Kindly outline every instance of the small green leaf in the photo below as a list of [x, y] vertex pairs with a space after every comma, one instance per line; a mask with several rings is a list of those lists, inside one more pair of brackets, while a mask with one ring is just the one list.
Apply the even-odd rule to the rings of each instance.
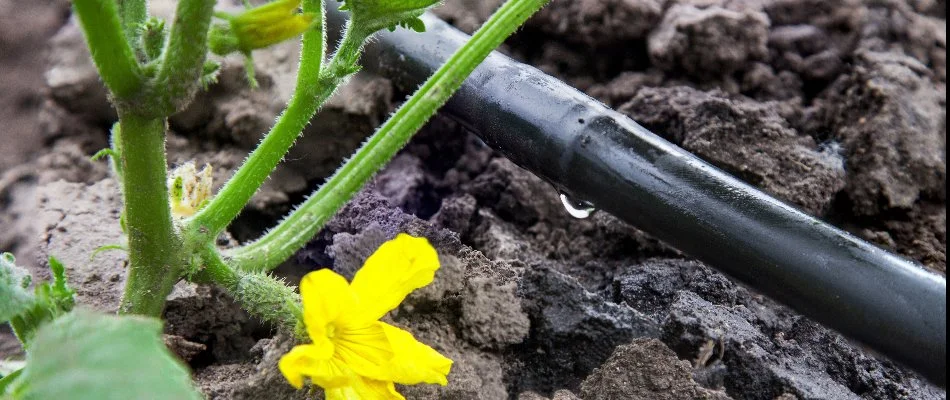
[[[22, 374], [23, 369], [18, 369], [3, 376], [0, 380], [0, 396], [7, 394], [7, 389], [11, 388], [11, 384]], [[6, 399], [6, 397], [0, 397], [0, 399]]]
[[118, 244], [110, 244], [101, 246], [96, 249], [90, 254], [89, 261], [92, 261], [100, 254], [107, 251], [118, 250], [128, 252], [128, 248], [124, 245]]
[[401, 26], [419, 33], [422, 33], [426, 31], [425, 23], [419, 18], [412, 18], [401, 23]]
[[15, 263], [15, 257], [10, 253], [2, 253], [0, 256], [0, 323], [6, 322], [29, 309], [35, 304], [35, 298], [32, 292], [28, 289], [31, 283], [31, 276], [24, 268], [18, 267]]
[[110, 316], [83, 310], [76, 310], [45, 325], [37, 332], [33, 346], [27, 356], [27, 364], [13, 388], [14, 398], [28, 400], [37, 399], [110, 400], [143, 399], [160, 400], [199, 400], [203, 398], [192, 384], [189, 370], [168, 351], [161, 338], [161, 322], [155, 319], [135, 316]]
[[53, 277], [52, 294], [54, 301], [61, 306], [65, 311], [71, 310], [74, 304], [74, 298], [75, 292], [67, 286], [67, 280], [65, 272], [65, 266], [57, 259], [53, 256], [50, 256], [48, 260]]
[[109, 148], [105, 148], [100, 150], [90, 157], [90, 161], [98, 161], [108, 156], [111, 157], [118, 157], [118, 155], [113, 149]]
[[203, 90], [208, 90], [211, 85], [217, 83], [219, 75], [221, 69], [221, 65], [219, 62], [212, 60], [206, 60], [203, 66], [202, 74], [200, 78], [200, 82], [202, 86]]
[[110, 144], [112, 150], [110, 154], [112, 161], [112, 167], [118, 181], [122, 183], [122, 173], [121, 148], [121, 142], [120, 138], [121, 134], [121, 129], [119, 123], [115, 122], [110, 131]]
[[[36, 331], [40, 326], [73, 309], [75, 292], [67, 286], [65, 268], [56, 258], [50, 256], [49, 263], [53, 278], [52, 282], [44, 282], [36, 284], [32, 292], [26, 291], [30, 284], [31, 278], [27, 271], [16, 266], [13, 256], [5, 252], [0, 258], [0, 281], [7, 281], [7, 284], [0, 284], [0, 322], [8, 321], [17, 337], [25, 347], [29, 347]], [[10, 290], [17, 285], [21, 288], [16, 290]]]
[[162, 18], [150, 17], [145, 23], [142, 28], [141, 38], [142, 46], [148, 60], [156, 60], [160, 58], [165, 45], [166, 37], [165, 22]]
[[368, 36], [382, 29], [394, 30], [398, 25], [419, 32], [426, 31], [423, 22], [418, 18], [427, 9], [438, 4], [440, 0], [345, 0], [340, 9], [348, 11], [352, 14], [353, 26]]

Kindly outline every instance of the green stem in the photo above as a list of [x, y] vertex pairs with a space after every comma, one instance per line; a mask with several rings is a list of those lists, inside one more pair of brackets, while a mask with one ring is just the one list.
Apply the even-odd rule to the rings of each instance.
[[160, 96], [161, 114], [167, 116], [179, 110], [189, 103], [200, 86], [199, 83], [207, 53], [207, 36], [215, 0], [179, 0], [156, 83], [156, 95]]
[[236, 268], [248, 271], [258, 271], [272, 269], [292, 255], [310, 240], [329, 218], [334, 214], [387, 162], [393, 157], [437, 110], [446, 102], [473, 70], [529, 17], [550, 0], [509, 0], [493, 14], [491, 18], [405, 103], [387, 121], [355, 154], [355, 155], [306, 201], [266, 235], [254, 242], [231, 252], [231, 261]]
[[118, 12], [124, 34], [128, 42], [132, 48], [138, 47], [139, 35], [147, 17], [147, 9], [145, 0], [117, 0], [118, 4]]
[[229, 292], [236, 291], [240, 278], [237, 272], [223, 261], [217, 249], [212, 246], [207, 246], [202, 255], [202, 269], [196, 274], [192, 280], [197, 283], [214, 283], [220, 286]]
[[115, 0], [73, 0], [73, 7], [84, 33], [94, 62], [104, 83], [118, 100], [123, 100], [137, 94], [143, 83], [142, 71], [123, 32]]
[[122, 176], [125, 198], [125, 213], [129, 251], [129, 273], [119, 313], [160, 317], [167, 297], [175, 283], [182, 277], [185, 263], [180, 259], [181, 243], [174, 231], [169, 207], [166, 171], [165, 148], [165, 121], [161, 118], [147, 118], [120, 112], [120, 130]]
[[286, 154], [318, 109], [343, 81], [359, 52], [361, 43], [354, 35], [347, 35], [326, 69], [321, 68], [325, 36], [321, 25], [319, 31], [311, 30], [304, 34], [299, 71], [295, 92], [286, 109], [280, 116], [274, 126], [235, 174], [212, 200], [192, 219], [190, 232], [205, 232], [213, 238], [217, 236], [240, 212]]
[[214, 282], [223, 288], [247, 311], [254, 316], [283, 328], [290, 332], [301, 334], [301, 322], [302, 314], [301, 301], [299, 295], [282, 281], [275, 278], [264, 272], [256, 272], [236, 271], [224, 262], [213, 245], [209, 245], [202, 253], [202, 270], [194, 277], [195, 281]]

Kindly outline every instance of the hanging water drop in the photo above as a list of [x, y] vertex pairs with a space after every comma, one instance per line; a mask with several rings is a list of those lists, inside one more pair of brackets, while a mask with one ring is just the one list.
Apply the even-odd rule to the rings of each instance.
[[564, 193], [560, 193], [560, 199], [567, 212], [574, 218], [583, 219], [588, 218], [596, 209], [592, 204], [586, 201], [577, 200], [573, 199]]

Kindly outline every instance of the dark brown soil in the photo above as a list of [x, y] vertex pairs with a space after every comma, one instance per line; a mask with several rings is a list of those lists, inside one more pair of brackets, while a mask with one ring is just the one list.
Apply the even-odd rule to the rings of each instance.
[[[945, 399], [945, 391], [782, 306], [763, 297], [602, 211], [582, 220], [568, 216], [550, 185], [512, 164], [446, 117], [438, 116], [303, 251], [276, 271], [293, 283], [308, 271], [326, 266], [350, 277], [377, 245], [401, 232], [428, 237], [439, 250], [443, 264], [434, 283], [412, 295], [388, 318], [455, 360], [448, 387], [416, 386], [399, 389], [410, 399]], [[944, 1], [820, 0], [555, 0], [504, 46], [504, 50], [579, 88], [623, 112], [674, 143], [786, 201], [941, 273], [946, 270], [946, 22]], [[81, 302], [114, 311], [124, 276], [124, 253], [108, 251], [89, 261], [93, 249], [122, 240], [117, 223], [120, 197], [106, 166], [86, 158], [104, 145], [113, 117], [75, 25], [66, 22], [64, 2], [0, 2], [0, 111], [2, 118], [0, 164], [0, 245], [42, 277], [49, 253], [64, 259]], [[308, 392], [293, 392], [276, 371], [276, 361], [292, 342], [251, 318], [217, 289], [182, 283], [174, 291], [166, 313], [166, 342], [193, 367], [198, 384], [210, 399], [307, 398]], [[216, 183], [224, 182], [280, 111], [291, 92], [298, 47], [289, 42], [255, 54], [261, 89], [248, 90], [239, 59], [227, 59], [220, 81], [172, 121], [168, 146], [172, 165], [193, 159], [214, 164]], [[360, 74], [314, 120], [287, 160], [230, 230], [236, 242], [254, 239], [322, 181], [405, 96], [384, 79]], [[469, 32], [501, 1], [450, 0], [436, 12]], [[0, 359], [13, 353], [8, 334], [0, 336]], [[171, 1], [153, 1], [152, 7], [167, 14]], [[38, 57], [46, 42], [48, 61]]]

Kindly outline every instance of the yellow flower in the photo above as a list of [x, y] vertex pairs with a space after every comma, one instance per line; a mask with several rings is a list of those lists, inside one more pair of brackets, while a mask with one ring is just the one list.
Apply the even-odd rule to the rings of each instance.
[[300, 293], [302, 298], [304, 323], [312, 343], [296, 346], [279, 360], [279, 369], [292, 386], [303, 388], [305, 378], [324, 388], [327, 400], [374, 400], [405, 399], [394, 389], [394, 383], [407, 384], [430, 383], [445, 385], [452, 361], [414, 338], [411, 333], [378, 320], [401, 303], [409, 293], [432, 282], [439, 265], [437, 254], [426, 239], [400, 234], [394, 239], [383, 244], [364, 264], [351, 283], [331, 270], [325, 269], [309, 273], [301, 280]]
[[216, 25], [212, 27], [209, 37], [209, 47], [215, 54], [224, 55], [238, 50], [248, 55], [251, 50], [267, 47], [299, 35], [311, 28], [315, 22], [316, 13], [297, 13], [301, 0], [278, 0], [250, 9], [236, 15], [218, 13], [214, 15], [229, 21], [228, 25]]
[[248, 50], [266, 47], [297, 36], [309, 29], [316, 15], [310, 13], [297, 15], [296, 11], [300, 5], [301, 0], [278, 0], [249, 10], [234, 17], [230, 22], [243, 49]]

